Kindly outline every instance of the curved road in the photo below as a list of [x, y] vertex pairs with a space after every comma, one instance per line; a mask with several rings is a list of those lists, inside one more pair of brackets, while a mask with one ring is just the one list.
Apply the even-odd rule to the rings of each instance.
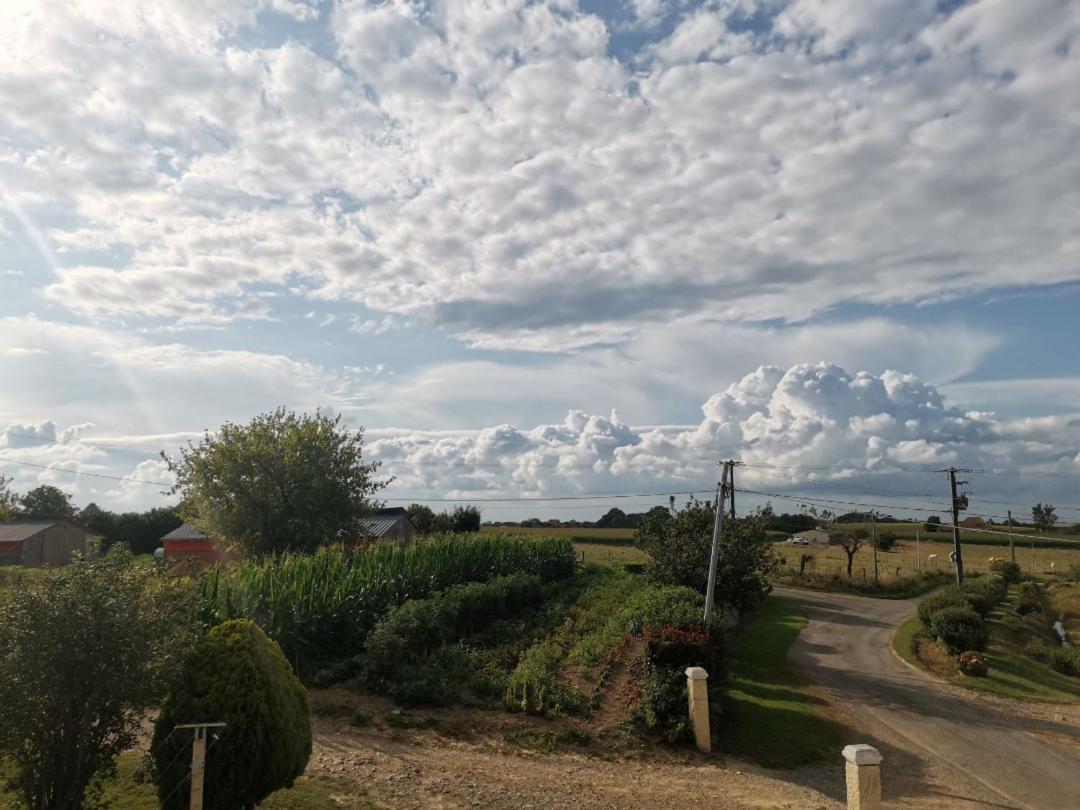
[[[1061, 745], [1033, 731], [1080, 740], [1080, 729], [1070, 722], [1017, 718], [996, 712], [984, 701], [959, 695], [956, 691], [906, 665], [892, 652], [891, 637], [895, 628], [915, 611], [916, 600], [882, 600], [848, 595], [778, 588], [775, 595], [798, 604], [811, 619], [790, 652], [809, 678], [854, 718], [868, 718], [872, 727], [885, 728], [901, 739], [897, 744], [922, 761], [941, 760], [983, 787], [989, 799], [976, 804], [1022, 808], [1080, 808], [1080, 761]], [[883, 765], [884, 799], [889, 803], [889, 767], [888, 757]], [[968, 798], [959, 792], [955, 799]]]

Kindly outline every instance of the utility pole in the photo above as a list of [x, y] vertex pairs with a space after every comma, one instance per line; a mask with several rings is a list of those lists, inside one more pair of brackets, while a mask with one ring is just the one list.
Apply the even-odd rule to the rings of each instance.
[[1016, 562], [1015, 552], [1013, 538], [1013, 533], [1012, 529], [1013, 525], [1011, 510], [1008, 510], [1007, 515], [1008, 515], [1009, 537], [1009, 542], [1010, 554], [1012, 563]]
[[920, 531], [918, 527], [916, 527], [916, 571], [921, 571], [920, 553], [919, 549], [920, 539]]
[[876, 512], [872, 509], [870, 513], [871, 518], [872, 532], [872, 542], [874, 563], [875, 583], [876, 588], [879, 584], [878, 551], [876, 528]]
[[704, 623], [707, 627], [711, 621], [714, 603], [716, 577], [718, 562], [719, 547], [723, 523], [723, 516], [726, 505], [729, 469], [729, 461], [720, 462], [722, 469], [721, 481], [718, 483], [715, 504], [713, 533], [710, 554], [704, 614]]
[[206, 741], [208, 728], [223, 728], [227, 725], [221, 721], [214, 723], [198, 723], [177, 725], [174, 730], [185, 729], [192, 729], [194, 733], [191, 766], [189, 810], [203, 810], [205, 768], [207, 745]]
[[950, 483], [951, 499], [952, 526], [957, 585], [962, 585], [964, 575], [960, 540], [959, 511], [967, 508], [967, 498], [958, 496], [957, 489], [958, 485], [962, 485], [969, 482], [956, 480], [956, 473], [972, 472], [970, 470], [951, 467], [943, 470], [937, 471], [947, 473]]

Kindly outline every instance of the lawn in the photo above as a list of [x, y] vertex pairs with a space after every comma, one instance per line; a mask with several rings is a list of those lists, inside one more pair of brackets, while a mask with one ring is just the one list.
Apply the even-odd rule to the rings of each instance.
[[[985, 652], [990, 664], [988, 676], [980, 678], [959, 675], [947, 679], [952, 683], [974, 691], [983, 692], [1027, 702], [1062, 704], [1080, 702], [1080, 679], [1059, 673], [1048, 666], [1023, 654], [1020, 639], [1032, 636], [1032, 631], [1010, 631], [1004, 624], [1005, 611], [999, 608], [991, 614], [991, 640]], [[915, 666], [927, 669], [915, 654], [915, 640], [925, 634], [916, 615], [899, 626], [893, 637], [893, 648], [902, 659]]]
[[808, 619], [791, 603], [774, 597], [768, 599], [755, 619], [739, 634], [731, 663], [731, 678], [723, 728], [724, 747], [727, 752], [770, 768], [793, 768], [831, 756], [842, 747], [842, 727], [828, 717], [824, 701], [811, 693], [808, 683], [788, 656], [788, 650], [806, 624]]

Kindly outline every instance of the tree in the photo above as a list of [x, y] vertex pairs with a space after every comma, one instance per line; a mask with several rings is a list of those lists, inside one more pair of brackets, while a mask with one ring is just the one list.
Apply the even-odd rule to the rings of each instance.
[[629, 526], [628, 517], [623, 510], [616, 508], [610, 508], [596, 523], [596, 528], [626, 528]]
[[1036, 528], [1040, 533], [1053, 528], [1057, 520], [1054, 506], [1048, 503], [1044, 504], [1040, 502], [1035, 505], [1032, 509], [1033, 522]]
[[0, 757], [11, 764], [14, 787], [25, 806], [35, 810], [77, 810], [84, 807], [97, 779], [114, 771], [117, 754], [135, 744], [144, 710], [162, 697], [166, 680], [195, 636], [190, 589], [180, 580], [167, 580], [152, 567], [134, 565], [126, 552], [117, 549], [103, 557], [77, 558], [69, 565], [0, 594], [0, 684], [0, 729]]
[[162, 455], [177, 480], [171, 492], [184, 496], [180, 515], [212, 537], [220, 538], [256, 555], [289, 550], [310, 551], [326, 543], [356, 539], [365, 535], [361, 520], [377, 506], [371, 497], [390, 482], [374, 479], [379, 462], [363, 462], [363, 430], [351, 431], [341, 424], [341, 417], [331, 418], [320, 413], [299, 415], [282, 408], [257, 417], [245, 426], [226, 422], [215, 436], [208, 432], [197, 446], [190, 442], [177, 459]]
[[878, 533], [877, 538], [877, 550], [885, 552], [890, 551], [895, 545], [897, 541], [897, 537], [894, 532], [887, 530]]
[[863, 528], [850, 531], [829, 531], [829, 543], [839, 547], [844, 551], [847, 557], [847, 574], [850, 582], [852, 578], [852, 572], [854, 556], [870, 537], [869, 533]]
[[435, 517], [434, 511], [429, 507], [423, 504], [413, 503], [406, 510], [410, 521], [418, 534], [424, 535], [432, 533], [432, 527]]
[[456, 506], [450, 517], [451, 529], [452, 533], [474, 533], [480, 531], [481, 523], [481, 511], [477, 506]]
[[923, 527], [926, 532], [931, 533], [937, 532], [941, 527], [942, 522], [940, 516], [936, 515], [930, 515], [927, 519]]
[[41, 485], [25, 493], [19, 500], [19, 512], [28, 516], [50, 518], [74, 518], [76, 510], [69, 496], [58, 488], [50, 485]]
[[193, 648], [167, 698], [155, 727], [153, 743], [159, 797], [165, 810], [178, 810], [189, 807], [189, 791], [181, 787], [187, 775], [191, 735], [174, 732], [178, 724], [210, 721], [227, 723], [222, 733], [227, 741], [208, 757], [205, 774], [205, 810], [248, 810], [278, 789], [290, 787], [306, 767], [313, 747], [308, 694], [295, 676], [279, 646], [250, 620], [231, 620], [215, 627]]
[[15, 513], [18, 505], [18, 497], [10, 486], [13, 480], [0, 474], [0, 520], [6, 519]]
[[[691, 500], [685, 508], [674, 512], [650, 510], [636, 536], [636, 544], [649, 554], [653, 561], [650, 572], [653, 579], [663, 584], [688, 586], [705, 593], [708, 580], [708, 567], [714, 520], [714, 511], [711, 504]], [[720, 540], [716, 586], [717, 600], [740, 613], [756, 607], [771, 590], [770, 579], [779, 570], [780, 560], [767, 536], [764, 517], [756, 515], [733, 522], [727, 520]]]

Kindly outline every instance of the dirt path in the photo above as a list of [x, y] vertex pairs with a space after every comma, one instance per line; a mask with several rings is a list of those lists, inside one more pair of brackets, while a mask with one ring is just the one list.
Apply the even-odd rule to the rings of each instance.
[[916, 601], [875, 600], [856, 596], [777, 588], [776, 595], [800, 604], [811, 620], [791, 650], [793, 657], [833, 704], [839, 706], [850, 724], [871, 736], [865, 741], [882, 746], [885, 759], [883, 774], [885, 799], [906, 807], [907, 769], [952, 770], [951, 787], [934, 789], [955, 800], [954, 806], [986, 806], [1055, 809], [1080, 806], [1080, 716], [1073, 708], [1025, 707], [1001, 700], [984, 699], [932, 679], [904, 664], [891, 650], [891, 636], [897, 625], [914, 612]]

